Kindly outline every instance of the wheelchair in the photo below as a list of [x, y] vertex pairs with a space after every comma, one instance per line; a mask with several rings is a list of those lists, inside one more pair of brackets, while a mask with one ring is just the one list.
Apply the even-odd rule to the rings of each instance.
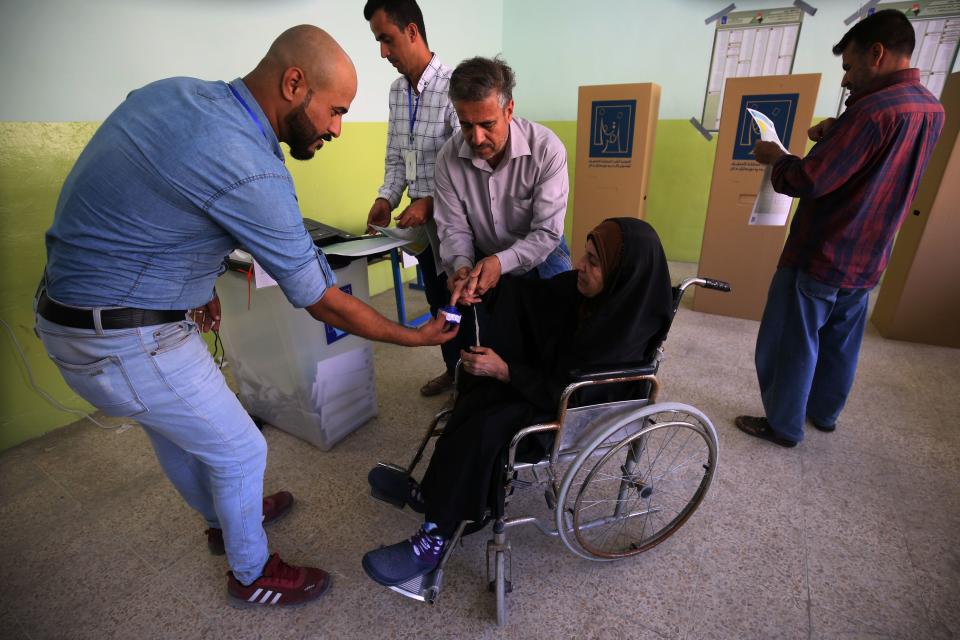
[[[482, 522], [461, 522], [446, 547], [436, 570], [389, 589], [432, 605], [440, 594], [444, 567], [463, 536], [483, 529], [492, 521], [493, 536], [487, 543], [487, 586], [495, 595], [497, 625], [507, 624], [506, 594], [512, 590], [510, 528], [531, 523], [546, 535], [558, 537], [573, 554], [592, 561], [613, 561], [643, 553], [670, 537], [688, 520], [702, 502], [717, 470], [719, 441], [712, 423], [700, 410], [686, 404], [656, 401], [660, 385], [656, 374], [663, 357], [663, 343], [685, 291], [692, 285], [726, 292], [731, 290], [728, 283], [703, 277], [687, 278], [673, 289], [673, 317], [661, 333], [652, 361], [637, 367], [571, 372], [571, 380], [562, 394], [555, 420], [522, 428], [512, 437], [503, 460], [496, 505]], [[572, 396], [585, 386], [645, 382], [645, 397], [601, 404], [570, 406]], [[410, 463], [406, 467], [380, 462], [370, 474], [391, 475], [397, 487], [406, 487], [431, 438], [438, 437], [453, 410], [449, 408], [435, 416]], [[507, 515], [507, 510], [519, 492], [542, 491], [549, 513], [538, 515]], [[554, 432], [552, 448], [542, 458], [530, 461], [517, 454], [523, 440], [544, 432]], [[371, 483], [371, 496], [401, 508], [407, 503], [403, 495], [392, 495]]]

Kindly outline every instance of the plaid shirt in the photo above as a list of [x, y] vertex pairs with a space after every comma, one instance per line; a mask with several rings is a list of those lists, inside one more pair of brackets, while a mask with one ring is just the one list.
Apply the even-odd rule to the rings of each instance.
[[799, 267], [821, 283], [841, 288], [871, 288], [877, 284], [888, 260], [895, 235], [917, 191], [919, 183], [944, 124], [943, 108], [935, 97], [920, 84], [918, 69], [906, 69], [889, 75], [878, 86], [848, 99], [846, 110], [804, 158], [788, 155], [777, 161], [772, 169], [772, 183], [777, 192], [801, 198], [778, 267]]
[[[415, 90], [408, 93], [410, 85], [406, 77], [400, 77], [391, 84], [389, 103], [389, 115], [384, 182], [377, 195], [389, 201], [392, 207], [398, 206], [405, 188], [411, 198], [433, 196], [436, 155], [445, 142], [460, 128], [458, 117], [448, 95], [449, 83], [452, 70], [434, 55], [422, 75]], [[407, 183], [403, 151], [417, 149], [417, 168], [416, 179]], [[410, 105], [408, 97], [412, 98], [416, 113], [412, 143], [410, 133]]]

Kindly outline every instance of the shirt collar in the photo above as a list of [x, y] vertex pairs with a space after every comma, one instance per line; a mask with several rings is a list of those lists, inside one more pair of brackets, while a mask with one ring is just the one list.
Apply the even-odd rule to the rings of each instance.
[[[511, 160], [519, 157], [532, 155], [529, 145], [519, 126], [517, 117], [513, 117], [509, 126], [509, 135], [505, 154], [501, 161], [497, 166], [498, 169], [506, 164]], [[464, 138], [461, 143], [458, 155], [462, 158], [470, 160], [474, 166], [480, 169], [488, 171], [493, 171], [485, 160], [476, 156], [472, 149]]]
[[436, 54], [433, 54], [428, 64], [421, 75], [415, 88], [416, 94], [421, 94], [429, 83], [435, 78], [439, 70], [440, 62]]
[[[270, 147], [272, 152], [282, 161], [284, 160], [284, 155], [276, 135], [264, 112], [241, 78], [237, 78], [229, 83], [237, 92], [256, 117], [263, 132], [262, 136]], [[250, 117], [243, 105], [240, 106], [244, 113], [244, 120], [250, 122], [250, 126], [257, 126], [250, 119]], [[231, 99], [236, 99], [232, 95]]]
[[857, 94], [850, 96], [844, 104], [848, 107], [869, 95], [875, 93], [892, 85], [902, 83], [920, 83], [920, 73], [918, 68], [909, 68], [893, 72], [880, 77], [873, 82], [863, 91]]

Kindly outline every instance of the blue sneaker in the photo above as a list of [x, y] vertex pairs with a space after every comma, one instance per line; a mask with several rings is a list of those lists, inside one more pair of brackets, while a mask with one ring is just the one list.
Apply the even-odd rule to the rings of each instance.
[[367, 552], [362, 558], [362, 566], [369, 577], [379, 584], [390, 587], [399, 585], [419, 576], [432, 572], [439, 564], [446, 542], [443, 538], [430, 535], [421, 527], [415, 535], [405, 541]]

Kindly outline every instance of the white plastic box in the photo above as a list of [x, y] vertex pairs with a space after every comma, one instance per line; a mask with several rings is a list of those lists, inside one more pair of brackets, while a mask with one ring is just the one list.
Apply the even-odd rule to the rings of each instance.
[[[222, 309], [220, 334], [238, 389], [240, 400], [249, 413], [324, 450], [328, 450], [377, 414], [372, 347], [367, 340], [342, 332], [312, 318], [306, 310], [294, 308], [287, 300], [278, 285], [257, 289], [252, 279], [240, 272], [228, 271], [216, 282]], [[355, 260], [345, 267], [335, 270], [337, 285], [365, 302], [369, 302], [366, 260]]]

